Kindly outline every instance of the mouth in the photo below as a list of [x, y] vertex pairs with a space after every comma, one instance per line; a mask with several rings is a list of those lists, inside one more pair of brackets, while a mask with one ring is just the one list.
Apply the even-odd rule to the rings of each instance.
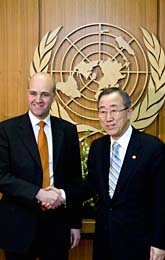
[[33, 106], [36, 108], [41, 108], [45, 105], [43, 104], [34, 104]]
[[105, 126], [107, 127], [106, 128], [109, 130], [113, 130], [115, 128], [115, 124], [109, 124]]

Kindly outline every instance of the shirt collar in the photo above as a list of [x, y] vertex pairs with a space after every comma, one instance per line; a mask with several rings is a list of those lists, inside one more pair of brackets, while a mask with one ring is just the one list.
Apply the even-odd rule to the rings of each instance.
[[50, 115], [49, 115], [43, 120], [38, 119], [35, 115], [34, 117], [34, 113], [33, 115], [32, 113], [29, 109], [28, 115], [29, 113], [29, 117], [33, 127], [37, 125], [40, 121], [43, 121], [47, 124], [45, 125], [51, 126], [50, 119]]
[[[130, 124], [128, 128], [126, 131], [117, 141], [121, 146], [124, 150], [127, 149], [128, 144], [130, 140], [132, 132], [132, 127]], [[111, 142], [111, 148], [113, 144], [116, 140], [115, 140], [111, 137], [110, 136]]]

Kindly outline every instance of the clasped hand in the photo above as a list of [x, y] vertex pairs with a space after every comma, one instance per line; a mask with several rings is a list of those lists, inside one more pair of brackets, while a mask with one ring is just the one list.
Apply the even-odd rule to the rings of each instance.
[[47, 209], [54, 209], [60, 206], [65, 203], [64, 198], [62, 198], [62, 195], [61, 190], [54, 187], [48, 187], [44, 189], [40, 189], [36, 196], [38, 203], [40, 203], [42, 208], [46, 210]]

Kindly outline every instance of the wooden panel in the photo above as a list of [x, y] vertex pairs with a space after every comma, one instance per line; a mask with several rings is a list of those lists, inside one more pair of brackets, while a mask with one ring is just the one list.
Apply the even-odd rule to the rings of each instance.
[[[133, 34], [138, 38], [143, 47], [144, 45], [140, 28], [141, 26], [154, 33], [159, 36], [163, 46], [165, 46], [165, 40], [163, 27], [165, 18], [163, 14], [165, 5], [163, 0], [147, 0], [143, 1], [139, 0], [134, 1], [130, 0], [105, 0], [100, 2], [99, 0], [84, 1], [76, 0], [28, 0], [1, 0], [0, 3], [0, 64], [0, 120], [14, 116], [25, 111], [27, 107], [26, 96], [27, 81], [29, 74], [29, 69], [30, 63], [33, 58], [33, 53], [36, 46], [46, 32], [54, 29], [62, 25], [64, 27], [60, 32], [59, 40], [74, 29], [85, 24], [96, 22], [110, 23], [121, 27]], [[157, 135], [163, 140], [165, 130], [164, 123], [164, 106], [159, 117], [145, 131], [152, 134]]]
[[26, 98], [27, 80], [29, 76], [29, 69], [30, 63], [35, 46], [38, 40], [38, 0], [1, 0], [0, 5], [0, 72], [0, 120], [7, 118], [12, 117], [25, 111], [27, 108]]
[[143, 0], [145, 1], [137, 0], [133, 1], [129, 0], [106, 0], [102, 1], [96, 0], [83, 0], [85, 1], [77, 0], [63, 0], [59, 1], [49, 0], [41, 0], [41, 15], [42, 19], [41, 24], [41, 30], [45, 32], [61, 25], [65, 27], [66, 31], [73, 29], [84, 24], [96, 22], [106, 22], [120, 26], [121, 26], [133, 33], [139, 31], [139, 26], [146, 26], [150, 30], [154, 30], [156, 33], [157, 25], [157, 0]]
[[[25, 112], [27, 109], [26, 92], [29, 74], [29, 68], [32, 56], [35, 46], [38, 41], [38, 0], [1, 0], [0, 3], [0, 120], [12, 117], [18, 114]], [[4, 254], [2, 250], [0, 250], [0, 260], [5, 260]]]
[[70, 251], [69, 260], [91, 260], [92, 258], [92, 252], [93, 240], [89, 239], [81, 239], [81, 240], [78, 246]]
[[[165, 32], [164, 28], [165, 20], [165, 0], [103, 0], [104, 1], [96, 0], [32, 0], [0, 0], [0, 121], [24, 112], [27, 110], [26, 92], [30, 63], [33, 58], [34, 50], [46, 32], [54, 29], [62, 25], [63, 27], [59, 35], [58, 42], [71, 31], [83, 25], [98, 22], [113, 24], [123, 28], [135, 36], [140, 42], [144, 48], [143, 36], [140, 29], [141, 25], [151, 33], [153, 32], [160, 39], [160, 43], [165, 50]], [[153, 123], [144, 131], [157, 136], [165, 142], [165, 104], [161, 110], [159, 115]], [[91, 254], [92, 240], [85, 240], [83, 239], [78, 247], [71, 252], [70, 259], [81, 259], [89, 260]], [[4, 260], [3, 252], [0, 250], [0, 260]]]
[[[134, 1], [130, 0], [106, 0], [102, 2], [93, 0], [89, 1], [86, 0], [82, 1], [77, 1], [63, 0], [59, 1], [47, 0], [41, 0], [41, 18], [42, 16], [41, 25], [41, 37], [48, 31], [53, 30], [60, 26], [64, 26], [60, 32], [59, 37], [59, 42], [68, 33], [82, 25], [96, 22], [100, 22], [109, 23], [119, 26], [123, 28], [134, 35], [140, 41], [141, 45], [145, 48], [143, 40], [143, 36], [140, 28], [141, 26], [148, 30], [149, 32], [154, 33], [159, 36], [158, 20], [164, 19], [162, 14], [158, 16], [160, 9], [160, 5], [159, 1], [155, 0], [147, 0], [143, 1], [139, 0]], [[162, 115], [163, 112], [161, 112], [161, 116], [156, 119], [150, 126], [145, 129], [145, 132], [155, 135], [159, 136], [163, 140], [163, 136], [159, 132], [164, 132], [163, 120]], [[162, 32], [164, 34], [163, 29]]]
[[4, 250], [0, 249], [0, 260], [5, 260], [5, 256], [3, 251]]

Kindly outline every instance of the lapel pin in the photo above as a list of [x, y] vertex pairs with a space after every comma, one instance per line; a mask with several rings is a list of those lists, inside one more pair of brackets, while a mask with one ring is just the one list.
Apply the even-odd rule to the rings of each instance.
[[136, 160], [134, 159], [136, 159], [136, 155], [132, 155], [132, 159]]

